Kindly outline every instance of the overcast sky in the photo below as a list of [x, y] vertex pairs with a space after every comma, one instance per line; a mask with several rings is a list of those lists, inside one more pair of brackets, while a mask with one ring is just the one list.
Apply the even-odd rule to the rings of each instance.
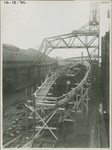
[[[26, 1], [27, 4], [5, 4], [2, 0], [2, 43], [4, 43], [11, 44], [23, 49], [33, 48], [37, 48], [38, 49], [41, 44], [41, 43], [44, 38], [72, 32], [73, 30], [77, 30], [80, 27], [87, 23], [89, 19], [90, 3], [91, 2], [88, 2], [66, 1]], [[100, 21], [101, 27], [100, 25], [101, 31], [101, 35], [102, 35], [106, 34], [104, 33], [109, 30], [109, 20], [107, 17], [107, 12], [110, 8], [110, 4], [104, 3], [102, 3], [100, 9], [100, 17], [101, 23]], [[79, 50], [55, 50], [51, 52], [50, 56], [60, 56], [60, 54], [63, 58], [72, 57], [81, 54], [81, 50], [77, 49]]]

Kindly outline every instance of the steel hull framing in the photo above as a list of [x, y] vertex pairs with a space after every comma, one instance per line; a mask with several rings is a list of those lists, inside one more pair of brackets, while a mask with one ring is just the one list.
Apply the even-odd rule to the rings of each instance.
[[[57, 78], [53, 78], [53, 74], [49, 79], [50, 80], [45, 81], [39, 90], [39, 93], [38, 90], [34, 93], [33, 101], [35, 102], [35, 107], [28, 104], [29, 103], [25, 104], [27, 109], [27, 110], [31, 112], [29, 117], [27, 114], [28, 119], [30, 117], [31, 117], [36, 121], [33, 121], [34, 125], [33, 127], [35, 132], [34, 131], [34, 136], [32, 140], [32, 141], [40, 136], [40, 134], [43, 129], [46, 130], [46, 129], [50, 131], [50, 132], [57, 141], [58, 139], [58, 138], [57, 134], [52, 131], [58, 131], [58, 127], [57, 126], [53, 127], [51, 123], [49, 126], [49, 122], [51, 122], [53, 118], [55, 118], [55, 122], [58, 124], [62, 122], [69, 121], [75, 122], [73, 123], [76, 124], [76, 120], [72, 115], [73, 112], [75, 116], [79, 111], [83, 113], [85, 110], [87, 115], [88, 115], [89, 107], [90, 96], [91, 88], [91, 83], [89, 79], [91, 70], [90, 64], [88, 62], [84, 61], [82, 62], [78, 62], [74, 65], [78, 64], [82, 64], [85, 65], [87, 70], [83, 79], [80, 83], [77, 83], [77, 86], [65, 95], [57, 98], [53, 100], [55, 102], [53, 103], [49, 103], [53, 101], [46, 100], [48, 101], [45, 104], [45, 95], [42, 97], [44, 98], [39, 101], [38, 97], [40, 96], [41, 90], [44, 86], [45, 85], [52, 86], [53, 82], [54, 83], [51, 79], [55, 79]], [[67, 72], [67, 69], [63, 69], [65, 70], [61, 72], [60, 75], [62, 75], [62, 73], [67, 74], [64, 72]], [[44, 111], [45, 112], [48, 112], [48, 114], [46, 113], [46, 116], [43, 116]], [[52, 81], [51, 84], [47, 84], [47, 81]], [[66, 103], [69, 107], [69, 109], [68, 109], [65, 107]], [[35, 120], [38, 120], [39, 125], [36, 123], [34, 122], [38, 122]], [[37, 111], [40, 110], [41, 110], [41, 112]], [[56, 72], [55, 75], [56, 77]]]

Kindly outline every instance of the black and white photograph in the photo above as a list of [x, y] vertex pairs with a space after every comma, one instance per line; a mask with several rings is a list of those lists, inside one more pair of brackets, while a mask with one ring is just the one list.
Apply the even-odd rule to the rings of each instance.
[[15, 148], [24, 149], [24, 148], [31, 149], [50, 148], [67, 149], [71, 148], [76, 149], [78, 148], [83, 149], [106, 148], [111, 149], [111, 21], [111, 1], [35, 1], [5, 0], [1, 2], [1, 150], [6, 149], [11, 149]]

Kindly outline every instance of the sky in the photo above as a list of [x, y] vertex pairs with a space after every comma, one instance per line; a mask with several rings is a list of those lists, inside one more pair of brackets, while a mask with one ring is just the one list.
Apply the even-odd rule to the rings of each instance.
[[[81, 2], [75, 1], [26, 1], [26, 4], [20, 4], [20, 2], [13, 4], [12, 4], [10, 0], [10, 4], [6, 4], [2, 1], [1, 11], [2, 13], [1, 17], [2, 33], [2, 43], [11, 44], [18, 47], [23, 49], [27, 49], [31, 48], [38, 49], [41, 44], [43, 39], [47, 37], [50, 37], [62, 34], [70, 33], [74, 30], [76, 30], [87, 23], [89, 21], [90, 9], [90, 2], [84, 1]], [[109, 20], [107, 17], [107, 12], [110, 8], [110, 4], [106, 3], [102, 3], [100, 6], [100, 23], [101, 35], [102, 37], [105, 33], [105, 32], [109, 30]], [[51, 57], [60, 56], [63, 58], [73, 57], [81, 55], [82, 50], [76, 49], [63, 50], [59, 49], [60, 50], [53, 50], [50, 54]], [[85, 54], [86, 56], [86, 52], [84, 50]]]

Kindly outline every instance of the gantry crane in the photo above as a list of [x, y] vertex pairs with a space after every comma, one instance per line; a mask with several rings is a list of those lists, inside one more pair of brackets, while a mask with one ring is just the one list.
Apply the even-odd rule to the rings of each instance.
[[[42, 130], [49, 130], [54, 137], [58, 142], [58, 136], [52, 131], [54, 130], [58, 131], [58, 127], [59, 126], [55, 127], [49, 123], [53, 118], [54, 117], [57, 124], [69, 120], [75, 123], [76, 125], [76, 120], [72, 117], [71, 113], [73, 112], [73, 113], [77, 114], [77, 110], [80, 110], [83, 115], [84, 110], [86, 110], [88, 116], [88, 110], [91, 92], [91, 68], [90, 64], [86, 61], [82, 60], [80, 63], [80, 61], [75, 64], [74, 63], [74, 67], [78, 65], [84, 65], [86, 71], [84, 76], [80, 83], [76, 83], [77, 85], [69, 92], [59, 97], [48, 97], [47, 94], [54, 83], [58, 77], [62, 76], [63, 74], [67, 75], [67, 67], [63, 68], [49, 77], [33, 95], [33, 106], [28, 103], [28, 102], [25, 104], [26, 108], [30, 111], [30, 115], [25, 118], [30, 118], [28, 117], [33, 118], [33, 125], [34, 137], [26, 144], [22, 147], [32, 147], [33, 141], [39, 137]], [[91, 58], [90, 51], [91, 49], [96, 51], [97, 49], [98, 53], [98, 61], [99, 59], [99, 4], [97, 3], [92, 3], [91, 5], [89, 21], [88, 23], [77, 30], [74, 30], [70, 33], [62, 35], [46, 38], [43, 41], [41, 45], [39, 50], [41, 54], [37, 56], [37, 62], [40, 63], [44, 60], [47, 55], [54, 49], [63, 48], [63, 49], [68, 48], [66, 49], [73, 48], [81, 48], [86, 49], [91, 62]], [[66, 104], [70, 106], [70, 109], [66, 108], [65, 106]], [[38, 122], [37, 124], [36, 122], [36, 117]], [[35, 135], [35, 133], [36, 129], [37, 131]], [[27, 97], [26, 100], [27, 102]]]
[[40, 63], [44, 60], [47, 55], [54, 49], [70, 49], [68, 48], [77, 49], [82, 48], [86, 50], [87, 50], [88, 55], [90, 60], [91, 60], [91, 57], [90, 53], [91, 49], [97, 49], [98, 57], [98, 62], [99, 60], [99, 26], [100, 17], [99, 12], [99, 3], [93, 3], [95, 2], [91, 3], [90, 14], [90, 15], [88, 23], [76, 30], [74, 30], [70, 33], [56, 36], [50, 37], [43, 39], [42, 43], [39, 49], [40, 55], [37, 56], [37, 62]]

